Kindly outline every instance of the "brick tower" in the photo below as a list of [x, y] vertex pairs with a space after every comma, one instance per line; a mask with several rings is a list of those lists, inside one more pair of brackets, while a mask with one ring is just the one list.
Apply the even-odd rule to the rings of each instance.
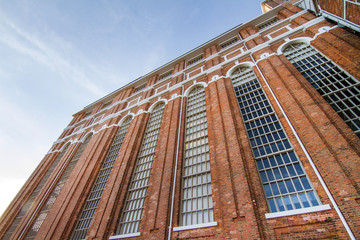
[[76, 114], [25, 184], [0, 219], [0, 239], [85, 239], [89, 240], [112, 239], [353, 239], [360, 238], [360, 55], [359, 21], [360, 3], [348, 0], [311, 0], [289, 1], [274, 0], [262, 2], [263, 15], [242, 24], [87, 106]]

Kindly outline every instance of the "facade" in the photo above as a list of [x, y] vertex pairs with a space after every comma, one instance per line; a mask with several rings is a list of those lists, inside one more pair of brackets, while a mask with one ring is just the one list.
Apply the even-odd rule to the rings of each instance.
[[360, 239], [360, 71], [359, 10], [360, 4], [354, 1], [337, 1], [344, 7], [340, 13], [333, 0], [308, 1], [289, 1], [274, 0], [262, 2], [264, 14], [229, 31], [87, 106], [76, 114], [0, 219], [0, 239], [7, 239], [224, 239]]

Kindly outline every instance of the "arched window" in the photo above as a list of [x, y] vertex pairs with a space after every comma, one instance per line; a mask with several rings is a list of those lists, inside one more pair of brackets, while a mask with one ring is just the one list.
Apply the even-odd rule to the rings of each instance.
[[44, 206], [42, 207], [40, 212], [37, 218], [31, 228], [27, 234], [25, 239], [34, 239], [36, 236], [40, 228], [56, 200], [64, 186], [67, 181], [68, 178], [73, 169], [83, 152], [88, 143], [92, 137], [92, 134], [90, 134], [81, 145], [74, 156], [72, 158], [68, 165], [67, 165], [65, 170], [48, 198], [48, 199]]
[[10, 239], [12, 234], [15, 230], [18, 225], [25, 214], [29, 209], [32, 205], [35, 199], [36, 198], [46, 182], [56, 166], [57, 166], [60, 160], [61, 159], [68, 148], [70, 144], [67, 144], [60, 154], [59, 154], [51, 165], [42, 179], [31, 195], [27, 201], [21, 209], [11, 226], [5, 235], [3, 239], [6, 240], [6, 239]]
[[91, 191], [88, 196], [79, 218], [76, 223], [75, 228], [72, 234], [70, 239], [74, 240], [79, 239], [85, 239], [87, 233], [92, 221], [104, 190], [116, 159], [131, 122], [132, 117], [127, 117], [123, 122], [119, 128], [106, 157], [101, 167]]
[[161, 102], [153, 108], [149, 119], [138, 155], [136, 161], [127, 192], [120, 219], [117, 231], [117, 234], [129, 234], [138, 232], [142, 216], [146, 194], [152, 168], [153, 161], [158, 140], [165, 104]]
[[310, 207], [319, 205], [320, 201], [306, 173], [279, 120], [277, 115], [274, 110], [254, 72], [251, 67], [239, 67], [231, 74], [232, 82], [241, 113], [256, 162], [269, 206], [271, 212], [276, 212]]
[[187, 100], [184, 147], [184, 153], [182, 173], [182, 190], [181, 195], [182, 199], [181, 204], [180, 225], [183, 226], [214, 222], [212, 194], [209, 151], [207, 125], [206, 110], [205, 95], [204, 86], [196, 86], [189, 94]]
[[324, 98], [340, 116], [345, 122], [355, 133], [360, 138], [360, 82], [342, 70], [334, 63], [311, 46], [305, 43], [295, 43], [284, 49], [284, 54], [308, 81]]

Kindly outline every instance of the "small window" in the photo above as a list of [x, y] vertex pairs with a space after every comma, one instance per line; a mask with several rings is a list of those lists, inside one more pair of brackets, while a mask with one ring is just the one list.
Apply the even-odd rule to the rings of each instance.
[[170, 76], [172, 75], [172, 71], [168, 71], [170, 72], [167, 72], [159, 76], [159, 80], [161, 80], [165, 79]]
[[190, 66], [202, 60], [203, 59], [203, 55], [200, 55], [188, 61], [188, 66]]
[[110, 102], [103, 103], [101, 107], [99, 108], [98, 112], [106, 108], [111, 105], [112, 101], [108, 101]]
[[221, 49], [227, 48], [228, 47], [234, 44], [238, 41], [238, 38], [236, 37], [232, 39], [228, 41], [227, 41], [224, 43], [220, 44]]
[[139, 92], [145, 88], [145, 84], [144, 84], [140, 86], [135, 88], [134, 93], [135, 93]]
[[258, 26], [260, 30], [261, 29], [264, 29], [274, 24], [278, 21], [280, 20], [276, 17]]
[[86, 113], [84, 117], [85, 120], [87, 118], [91, 115], [92, 111], [91, 111], [90, 111]]

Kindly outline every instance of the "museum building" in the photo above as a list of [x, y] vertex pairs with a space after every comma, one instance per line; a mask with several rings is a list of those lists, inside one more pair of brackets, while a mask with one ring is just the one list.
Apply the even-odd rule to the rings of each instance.
[[226, 32], [145, 75], [123, 86], [74, 114], [72, 120], [52, 146], [0, 219], [0, 239], [69, 239], [73, 240], [130, 239], [360, 239], [360, 29], [360, 2], [348, 0], [268, 0], [261, 4], [263, 14]]

